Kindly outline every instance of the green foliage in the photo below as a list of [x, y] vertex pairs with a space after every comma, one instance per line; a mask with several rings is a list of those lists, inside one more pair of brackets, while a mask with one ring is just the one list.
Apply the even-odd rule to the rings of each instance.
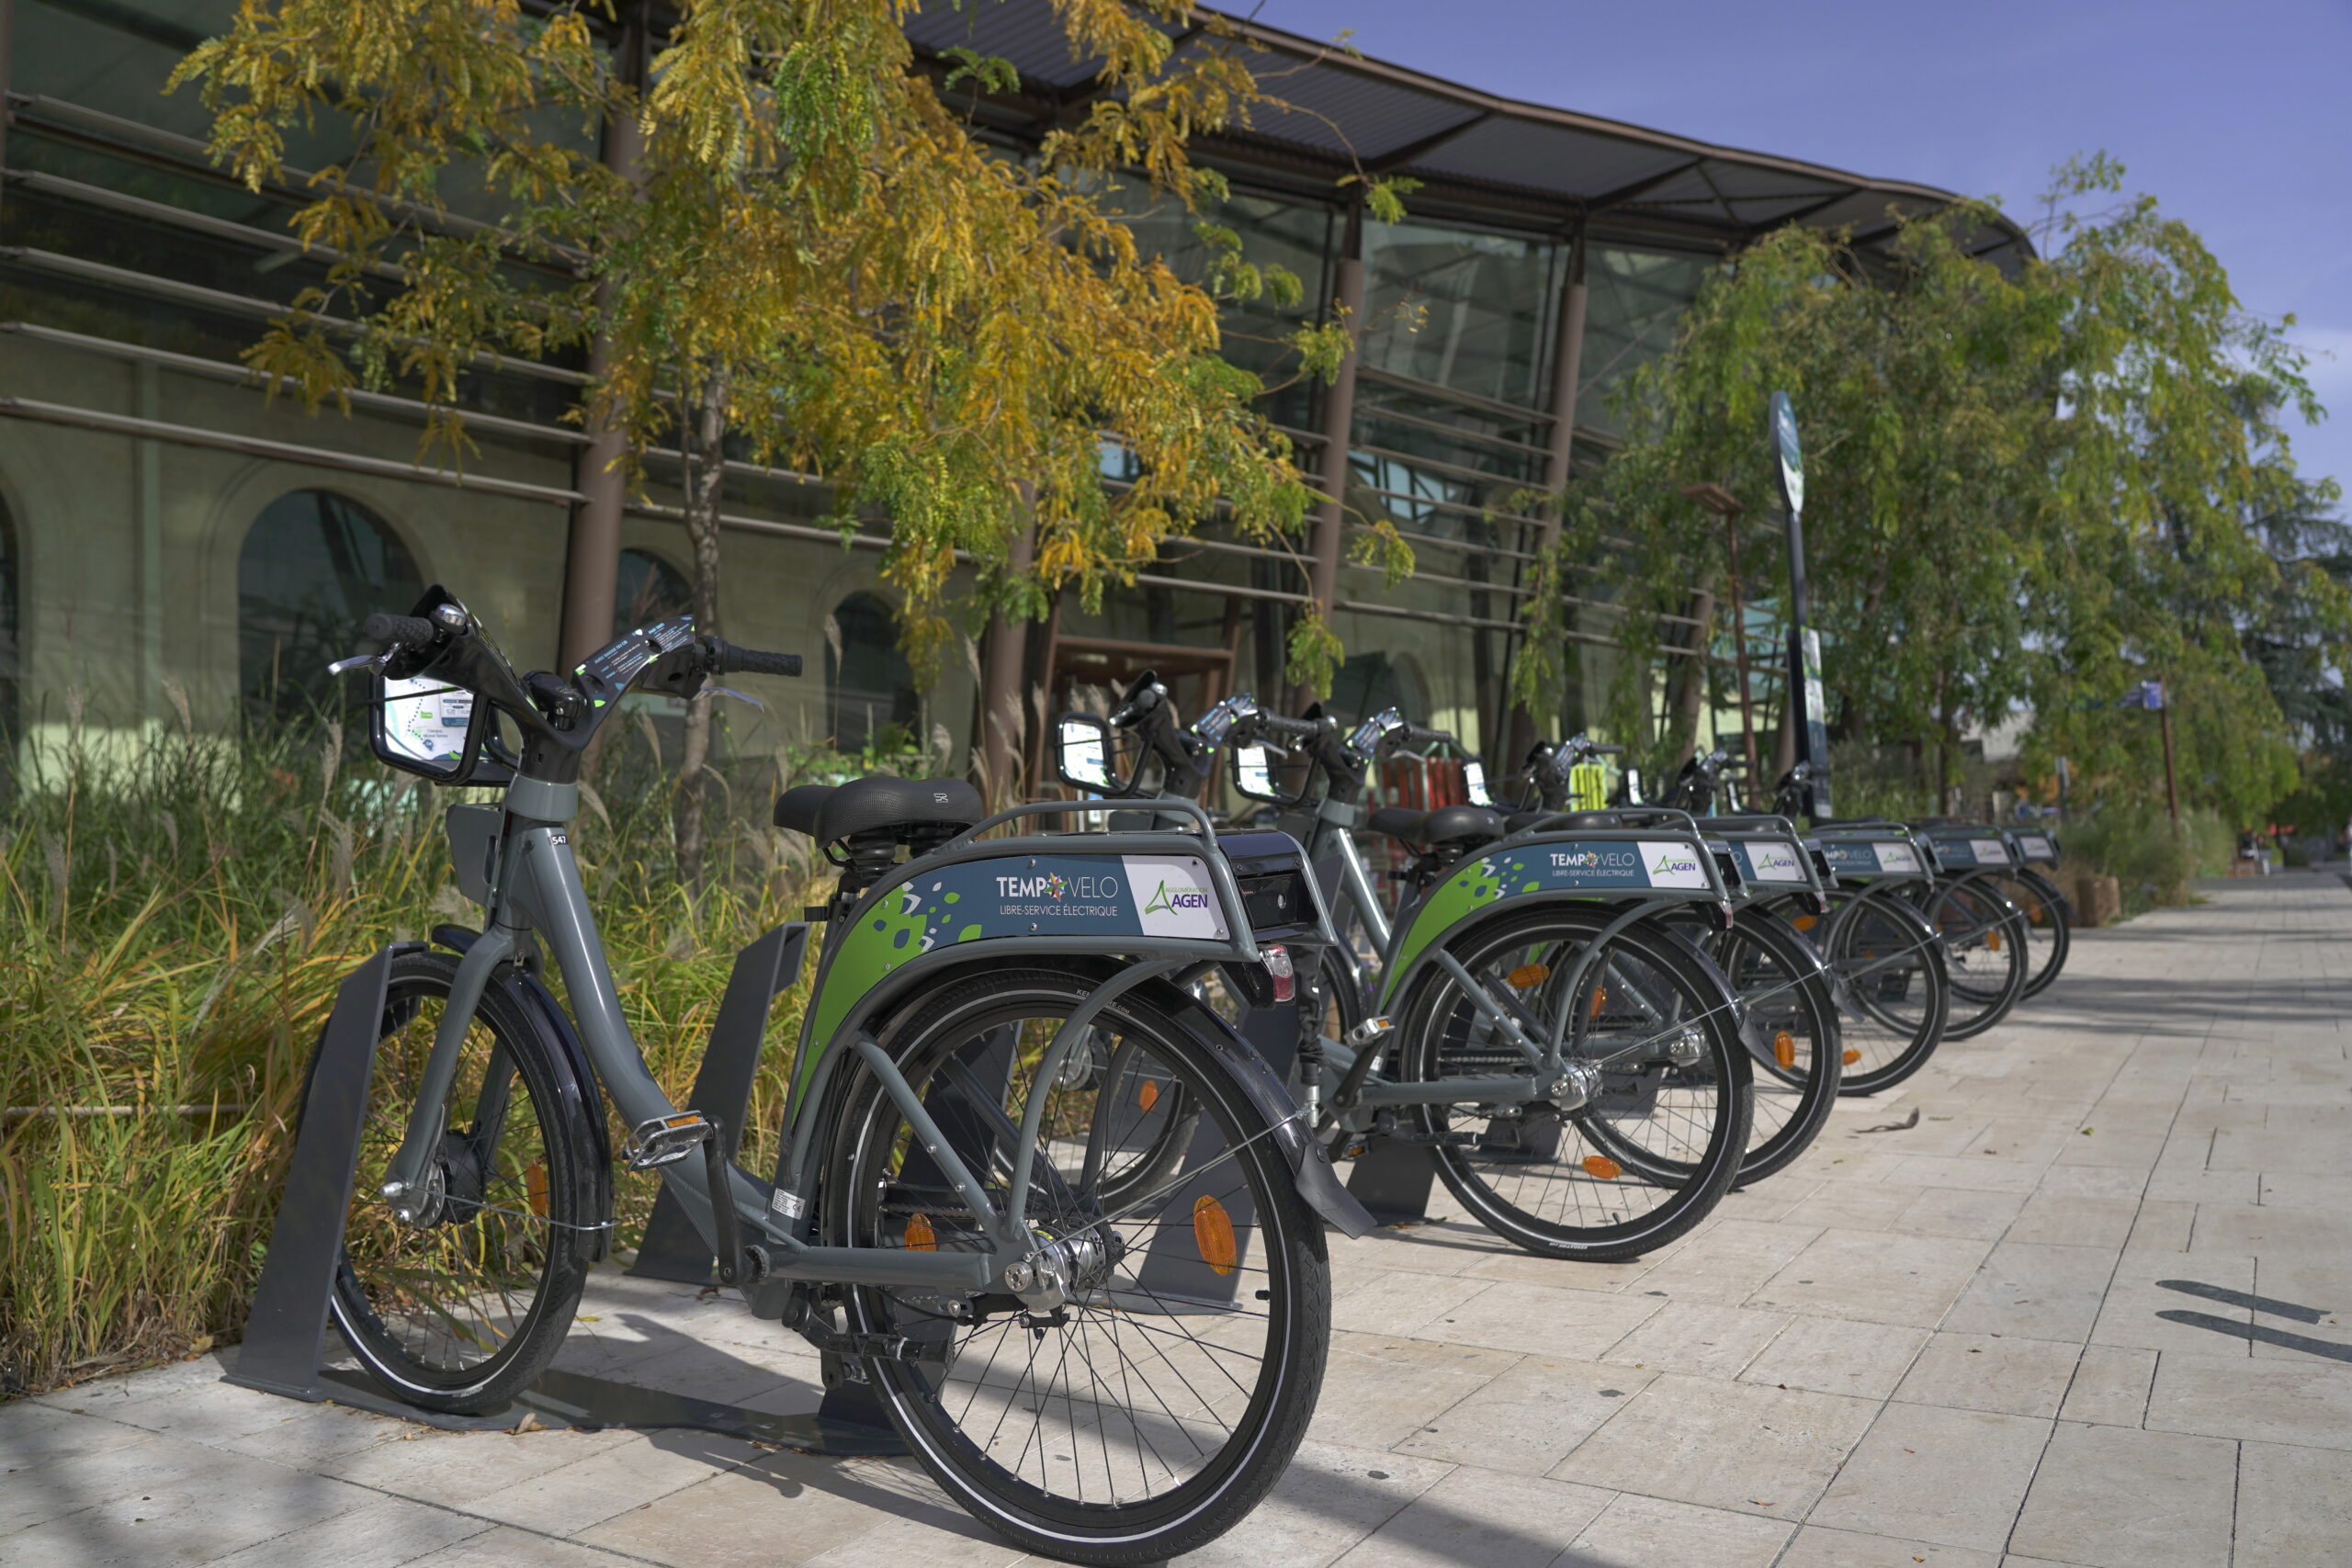
[[[1154, 559], [1159, 541], [1217, 513], [1258, 542], [1300, 529], [1311, 493], [1285, 441], [1256, 409], [1261, 382], [1220, 359], [1219, 297], [1296, 302], [1305, 291], [1294, 274], [1246, 262], [1233, 231], [1203, 222], [1215, 259], [1204, 288], [1142, 253], [1114, 197], [1125, 181], [1198, 217], [1224, 193], [1223, 181], [1187, 162], [1189, 138], [1243, 123], [1266, 96], [1227, 21], [1183, 0], [1058, 0], [1053, 15], [1073, 54], [1095, 70], [1085, 109], [1056, 126], [1033, 157], [1006, 157], [965, 118], [978, 95], [1018, 86], [1009, 62], [956, 47], [941, 83], [914, 62], [899, 0], [685, 0], [640, 85], [573, 3], [526, 11], [516, 0], [247, 0], [228, 32], [194, 51], [174, 79], [198, 85], [213, 115], [213, 155], [249, 185], [280, 176], [288, 126], [339, 115], [355, 130], [354, 157], [323, 172], [299, 229], [338, 259], [247, 355], [315, 404], [401, 378], [438, 411], [428, 435], [463, 456], [462, 376], [484, 357], [575, 355], [595, 339], [607, 348], [585, 415], [625, 431], [632, 467], [654, 446], [695, 450], [692, 392], [720, 388], [722, 423], [759, 461], [823, 475], [842, 517], [887, 513], [892, 528], [883, 572], [903, 595], [902, 633], [917, 666], [931, 669], [952, 641], [947, 585], [962, 559], [981, 578], [967, 611], [1031, 616], [1067, 585], [1090, 604]], [[605, 166], [593, 148], [605, 126], [635, 129], [643, 152], [634, 171]], [[486, 189], [503, 208], [496, 228], [448, 221], [452, 192]], [[1101, 484], [1099, 450], [1109, 438], [1135, 457], [1136, 479], [1114, 492]], [[1337, 367], [1332, 333], [1305, 332], [1295, 345], [1313, 374]], [[1397, 214], [1408, 180], [1365, 179], [1374, 212]], [[1034, 567], [1015, 570], [1013, 540], [1035, 527]], [[716, 512], [716, 487], [688, 511]]]
[[[1842, 237], [1791, 227], [1767, 238], [1708, 280], [1670, 352], [1628, 383], [1629, 446], [1588, 490], [1632, 547], [1623, 575], [1629, 643], [1643, 649], [1690, 584], [1722, 573], [1722, 529], [1681, 492], [1713, 480], [1770, 519], [1773, 492], [1765, 400], [1777, 389], [1793, 396], [1806, 450], [1808, 561], [1835, 739], [1918, 747], [1936, 786], [1956, 776], [1961, 730], [2031, 707], [2029, 765], [2045, 773], [2059, 754], [2072, 761], [2078, 800], [2160, 801], [2165, 783], [2154, 715], [2116, 705], [2136, 682], [2162, 678], [2173, 693], [2185, 800], [2248, 820], [2295, 782], [2290, 729], [2254, 653], [2264, 627], [2277, 627], [2327, 671], [2344, 670], [2352, 594], [2281, 547], [2294, 531], [2268, 525], [2298, 495], [2282, 413], [2317, 413], [2297, 352], [2276, 327], [2241, 310], [2222, 268], [2192, 231], [2140, 197], [2091, 211], [2120, 190], [2120, 168], [2097, 159], [2062, 171], [2038, 258], [2007, 274], [1974, 254], [1995, 214], [1973, 203], [1908, 220], [1867, 260]], [[1767, 547], [1747, 554], [1749, 602], [1786, 601], [1783, 552]]]
[[[127, 752], [73, 743], [48, 756], [0, 817], [0, 1010], [10, 1032], [0, 1060], [0, 1106], [78, 1110], [0, 1122], [0, 1371], [33, 1387], [176, 1354], [237, 1332], [257, 1275], [310, 1053], [342, 976], [384, 942], [419, 939], [436, 921], [479, 922], [457, 894], [438, 819], [448, 797], [347, 757], [340, 737], [292, 731], [237, 742], [184, 732], [154, 737]], [[629, 1018], [654, 1073], [675, 1099], [686, 1095], [736, 948], [809, 902], [808, 848], [764, 824], [775, 769], [736, 779], [738, 808], [713, 845], [704, 891], [692, 902], [682, 893], [666, 829], [675, 758], [658, 767], [636, 733], [617, 732], [573, 835]], [[773, 1140], [802, 1008], [799, 987], [779, 999], [749, 1130]], [[626, 1243], [649, 1213], [653, 1190], [643, 1178], [622, 1178], [619, 1200]], [[820, 777], [841, 761], [811, 755], [792, 760]]]
[[1310, 604], [1290, 625], [1287, 641], [1287, 668], [1292, 678], [1317, 698], [1329, 698], [1344, 652], [1340, 640], [1331, 628], [1319, 605]]
[[2165, 809], [2124, 803], [2069, 819], [2059, 831], [2068, 865], [2085, 865], [2116, 878], [2127, 917], [2158, 907], [2177, 907], [2189, 903], [2192, 878], [2225, 874], [2235, 853], [2236, 836], [2228, 821], [2211, 811], [2185, 812], [2177, 836]]

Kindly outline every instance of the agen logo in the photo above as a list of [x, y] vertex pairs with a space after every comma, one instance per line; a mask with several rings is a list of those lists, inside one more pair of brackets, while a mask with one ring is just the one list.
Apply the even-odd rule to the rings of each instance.
[[1206, 892], [1190, 888], [1172, 889], [1163, 878], [1156, 891], [1143, 908], [1146, 914], [1210, 908], [1210, 898]]

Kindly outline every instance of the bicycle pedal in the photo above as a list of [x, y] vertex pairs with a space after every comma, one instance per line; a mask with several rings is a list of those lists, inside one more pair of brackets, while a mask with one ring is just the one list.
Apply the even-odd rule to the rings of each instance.
[[686, 1158], [711, 1138], [717, 1129], [699, 1111], [686, 1111], [650, 1119], [638, 1125], [629, 1134], [623, 1150], [625, 1164], [632, 1170], [650, 1169]]

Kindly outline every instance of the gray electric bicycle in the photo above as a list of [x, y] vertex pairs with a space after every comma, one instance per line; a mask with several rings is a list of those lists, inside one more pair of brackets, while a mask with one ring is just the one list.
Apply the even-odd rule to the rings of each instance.
[[[799, 658], [735, 649], [681, 617], [632, 632], [565, 673], [517, 674], [462, 604], [435, 588], [410, 616], [371, 616], [365, 632], [384, 649], [336, 665], [373, 672], [379, 758], [443, 785], [503, 786], [501, 805], [453, 807], [448, 827], [460, 886], [484, 910], [480, 931], [446, 927], [396, 957], [332, 1315], [367, 1371], [412, 1404], [451, 1412], [496, 1408], [549, 1363], [571, 1322], [586, 1269], [608, 1247], [614, 1158], [600, 1100], [608, 1097], [628, 1131], [617, 1163], [659, 1175], [754, 1314], [783, 1322], [874, 1390], [907, 1444], [953, 1498], [1023, 1550], [1097, 1564], [1153, 1562], [1199, 1547], [1239, 1521], [1278, 1479], [1309, 1423], [1324, 1368], [1330, 1294], [1320, 1218], [1357, 1235], [1369, 1226], [1263, 1063], [1182, 985], [1210, 967], [1260, 984], [1265, 946], [1318, 934], [1303, 863], [1260, 854], [1243, 883], [1197, 807], [1172, 831], [1042, 832], [1069, 808], [1033, 805], [990, 815], [964, 782], [877, 777], [786, 793], [778, 820], [818, 840], [841, 873], [803, 1024], [775, 1179], [763, 1181], [729, 1159], [722, 1128], [666, 1099], [631, 1038], [570, 840], [582, 749], [633, 690], [690, 697], [718, 674], [797, 674]], [[564, 988], [560, 1006], [544, 982], [548, 955]]]
[[[1751, 1066], [1737, 1031], [1738, 1002], [1709, 957], [1660, 917], [1690, 905], [1729, 923], [1724, 871], [1682, 820], [1632, 829], [1604, 826], [1509, 834], [1496, 811], [1456, 806], [1436, 812], [1410, 896], [1393, 924], [1385, 920], [1352, 840], [1366, 770], [1388, 737], [1442, 739], [1385, 712], [1348, 733], [1318, 712], [1295, 720], [1264, 713], [1245, 698], [1229, 699], [1188, 732], [1141, 682], [1109, 719], [1069, 713], [1057, 722], [1063, 780], [1108, 799], [1168, 798], [1198, 787], [1222, 748], [1239, 793], [1283, 808], [1276, 826], [1329, 851], [1354, 913], [1381, 942], [1376, 981], [1359, 981], [1347, 948], [1328, 939], [1292, 960], [1301, 1021], [1298, 1059], [1306, 1110], [1342, 1158], [1385, 1140], [1428, 1147], [1445, 1186], [1479, 1223], [1530, 1252], [1601, 1262], [1642, 1255], [1698, 1224], [1736, 1178], [1751, 1111]], [[1322, 777], [1322, 794], [1306, 794], [1274, 778], [1278, 748]]]

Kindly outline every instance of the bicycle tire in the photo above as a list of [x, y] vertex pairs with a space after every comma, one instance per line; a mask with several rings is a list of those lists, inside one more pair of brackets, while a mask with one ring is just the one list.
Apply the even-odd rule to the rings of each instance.
[[2033, 958], [2019, 1000], [2036, 996], [2053, 983], [2064, 968], [2071, 950], [2071, 912], [2061, 890], [2039, 871], [2027, 867], [2016, 869], [2003, 879], [2003, 891], [2026, 917]]
[[[1613, 935], [1599, 987], [1587, 986], [1601, 1030], [1588, 1038], [1614, 1041], [1621, 1027], [1640, 1047], [1669, 1030], [1700, 1053], [1690, 1065], [1645, 1062], [1612, 1080], [1609, 1092], [1567, 1113], [1521, 1111], [1515, 1139], [1540, 1156], [1499, 1164], [1490, 1143], [1478, 1145], [1453, 1138], [1448, 1105], [1414, 1107], [1419, 1136], [1430, 1141], [1440, 1176], [1458, 1201], [1495, 1234], [1539, 1256], [1612, 1262], [1642, 1255], [1683, 1235], [1705, 1217], [1735, 1180], [1746, 1148], [1750, 1110], [1750, 1066], [1737, 1038], [1728, 985], [1701, 951], [1662, 923], [1637, 920]], [[1473, 976], [1508, 958], [1511, 975], [1543, 969], [1528, 986], [1564, 987], [1580, 953], [1616, 914], [1608, 906], [1553, 904], [1487, 919], [1453, 938], [1448, 948]], [[1432, 965], [1413, 981], [1396, 1053], [1401, 1081], [1439, 1085], [1448, 1077], [1489, 1072], [1518, 1058], [1480, 1035], [1484, 1025], [1447, 970]], [[1676, 1095], [1655, 1143], [1624, 1130], [1606, 1100], [1623, 1097], [1633, 1109], [1624, 1122], [1655, 1121], [1669, 1092]], [[1655, 1190], [1655, 1205], [1635, 1215], [1624, 1194]], [[1536, 1009], [1539, 1018], [1564, 1005], [1584, 1005], [1547, 993]], [[1521, 1200], [1550, 1201], [1564, 1217], [1549, 1219]], [[1595, 1059], [1630, 1060], [1630, 1054], [1602, 1045]], [[1516, 1170], [1506, 1195], [1496, 1172]]]
[[[1196, 1038], [1184, 1009], [1202, 1006], [1166, 987], [1140, 987], [1107, 1005], [1096, 1021], [1148, 1055], [1150, 1070], [1182, 1083], [1202, 1136], [1166, 1201], [1180, 1210], [1194, 1184], [1211, 1188], [1192, 1201], [1191, 1244], [1215, 1274], [1214, 1243], [1202, 1240], [1202, 1202], [1215, 1201], [1235, 1244], [1230, 1308], [1170, 1295], [1144, 1277], [1167, 1247], [1187, 1246], [1184, 1217], [1110, 1218], [1086, 1210], [1098, 1152], [1129, 1100], [1123, 1080], [1048, 1100], [1046, 1129], [1062, 1134], [1044, 1161], [1058, 1172], [1074, 1162], [1078, 1180], [1039, 1179], [1027, 1223], [1060, 1235], [1101, 1236], [1099, 1275], [1064, 1308], [1062, 1325], [1008, 1312], [966, 1325], [915, 1292], [863, 1287], [846, 1292], [852, 1327], [944, 1341], [943, 1365], [868, 1359], [865, 1371], [910, 1450], [949, 1495], [1001, 1537], [1026, 1551], [1106, 1567], [1160, 1562], [1214, 1541], [1245, 1517], [1277, 1482], [1307, 1429], [1321, 1382], [1329, 1330], [1329, 1277], [1320, 1224], [1297, 1193], [1265, 1117], [1218, 1055]], [[823, 1220], [831, 1245], [914, 1245], [912, 1210], [933, 1248], [976, 1245], [969, 1211], [925, 1182], [909, 1160], [903, 1119], [872, 1074], [861, 1068], [842, 1089]], [[1074, 959], [952, 980], [904, 1005], [879, 1036], [918, 1092], [970, 1035], [1013, 1021], [1046, 1033], [1105, 977], [1102, 968]], [[1125, 1335], [1171, 1368], [1216, 1368], [1233, 1385], [1185, 1405], [1161, 1390], [1152, 1363], [1130, 1358]], [[1173, 1450], [1182, 1431], [1197, 1450], [1213, 1424], [1225, 1433], [1185, 1476], [1144, 1435], [1147, 1422]], [[1012, 1355], [1011, 1387], [992, 1379], [1015, 1322], [1029, 1329], [1028, 1363]], [[1115, 1404], [1139, 1382], [1155, 1391], [1159, 1411]], [[1123, 1500], [1117, 1481], [1131, 1460], [1139, 1486]], [[1059, 1359], [1037, 1378], [1048, 1334]], [[1110, 1446], [1124, 1423], [1130, 1441], [1114, 1456]], [[1098, 1364], [1116, 1358], [1118, 1379], [1102, 1378]], [[1215, 1343], [1191, 1331], [1207, 1318]], [[1005, 1093], [1020, 1089], [1018, 1056]], [[1035, 1389], [1036, 1404], [1021, 1406], [1023, 1389]], [[1154, 1489], [1155, 1459], [1169, 1483]], [[1087, 1153], [1068, 1146], [1082, 1129]], [[1049, 1433], [1058, 1404], [1069, 1419]]]
[[1937, 935], [1915, 906], [1891, 889], [1866, 886], [1830, 889], [1831, 912], [1825, 923], [1808, 915], [1791, 918], [1802, 935], [1821, 934], [1816, 945], [1841, 980], [1849, 1007], [1841, 1022], [1841, 1097], [1868, 1097], [1903, 1082], [1923, 1067], [1945, 1038], [1951, 1006], [1949, 970]]
[[1677, 922], [1724, 975], [1745, 1005], [1741, 1041], [1752, 1064], [1754, 1081], [1749, 1134], [1736, 1185], [1748, 1186], [1781, 1170], [1800, 1157], [1826, 1124], [1841, 1088], [1843, 1043], [1835, 1000], [1825, 973], [1826, 962], [1807, 938], [1776, 912], [1750, 904], [1737, 909], [1731, 931], [1693, 933], [1686, 922]]
[[[562, 1118], [555, 1045], [532, 1012], [498, 984], [485, 988], [451, 1094], [455, 1104], [477, 1076], [474, 1125], [445, 1135], [434, 1163], [442, 1212], [427, 1226], [404, 1225], [379, 1193], [383, 1163], [401, 1142], [413, 1096], [409, 1080], [431, 1043], [432, 1000], [447, 998], [459, 962], [455, 955], [425, 949], [395, 957], [389, 974], [383, 1036], [379, 1040], [351, 1199], [329, 1302], [333, 1322], [366, 1371], [409, 1403], [443, 1413], [477, 1414], [502, 1408], [545, 1370], [563, 1343], [585, 1280], [586, 1265], [571, 1237], [606, 1216], [583, 1213], [577, 1175], [592, 1157]], [[422, 1300], [421, 1271], [401, 1261], [464, 1251], [469, 1235], [481, 1243], [476, 1258], [536, 1262], [527, 1305], [505, 1311], [519, 1275], [481, 1276], [443, 1292], [447, 1301]], [[496, 1342], [488, 1354], [470, 1359], [454, 1343], [472, 1337]], [[516, 1087], [532, 1128], [513, 1141]], [[446, 1335], [445, 1349], [433, 1356], [435, 1324]], [[492, 1175], [482, 1174], [483, 1149], [491, 1152]], [[481, 1126], [503, 1089], [492, 1128]]]
[[1951, 1012], [1944, 1036], [1951, 1041], [1974, 1037], [2002, 1022], [2024, 994], [2030, 954], [2023, 915], [2001, 892], [1992, 876], [1973, 874], [1939, 880], [1924, 897], [1921, 908], [1942, 937], [1951, 965]]

